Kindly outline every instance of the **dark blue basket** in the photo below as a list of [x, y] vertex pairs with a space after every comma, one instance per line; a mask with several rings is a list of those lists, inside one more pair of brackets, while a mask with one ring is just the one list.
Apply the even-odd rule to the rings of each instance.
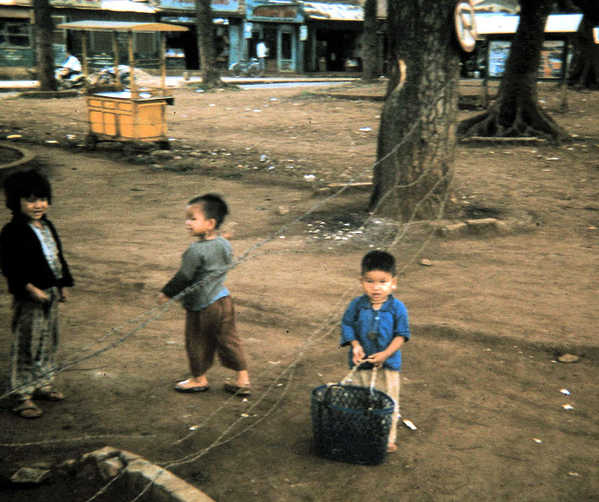
[[394, 401], [390, 396], [378, 390], [348, 385], [335, 384], [320, 386], [312, 390], [311, 412], [316, 454], [328, 459], [356, 464], [377, 465], [383, 462], [386, 456], [394, 406]]

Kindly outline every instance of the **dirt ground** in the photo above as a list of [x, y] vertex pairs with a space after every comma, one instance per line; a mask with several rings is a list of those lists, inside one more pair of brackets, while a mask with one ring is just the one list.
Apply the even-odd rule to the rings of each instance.
[[[505, 233], [441, 237], [431, 221], [407, 226], [368, 217], [368, 190], [327, 191], [328, 184], [370, 180], [382, 102], [365, 97], [383, 95], [383, 86], [349, 85], [327, 89], [306, 88], [200, 93], [180, 88], [167, 112], [171, 154], [124, 151], [118, 143], [101, 143], [94, 153], [81, 148], [87, 125], [84, 98], [3, 100], [0, 109], [0, 137], [37, 153], [35, 164], [50, 173], [56, 195], [50, 214], [59, 229], [76, 281], [68, 303], [61, 307], [60, 371], [56, 385], [68, 395], [64, 403], [42, 403], [45, 415], [34, 422], [11, 415], [8, 400], [2, 402], [0, 473], [37, 462], [55, 463], [107, 445], [129, 450], [168, 468], [219, 502], [375, 501], [590, 501], [599, 499], [597, 244], [599, 221], [599, 93], [569, 93], [569, 111], [558, 113], [560, 93], [554, 86], [541, 87], [542, 103], [575, 138], [561, 145], [537, 143], [463, 143], [457, 146], [451, 222], [492, 216], [506, 223]], [[347, 373], [345, 349], [338, 349], [338, 321], [349, 300], [361, 293], [357, 279], [359, 260], [369, 248], [390, 246], [401, 268], [397, 295], [409, 308], [413, 338], [404, 351], [400, 413], [418, 429], [399, 428], [398, 451], [377, 467], [324, 461], [313, 453], [309, 392], [318, 385], [339, 380]], [[229, 222], [237, 263], [227, 283], [237, 303], [239, 328], [250, 357], [254, 393], [246, 402], [223, 393], [222, 384], [231, 374], [217, 365], [209, 374], [212, 390], [200, 396], [174, 393], [173, 383], [188, 376], [183, 340], [183, 313], [178, 305], [156, 308], [157, 292], [176, 270], [188, 240], [182, 221], [185, 201], [207, 191], [223, 193], [232, 208]], [[3, 501], [88, 500], [93, 491], [61, 493], [59, 485], [17, 491], [1, 486]], [[10, 298], [2, 281], [0, 312], [0, 379], [6, 380], [10, 345]], [[556, 361], [565, 352], [579, 356], [578, 362], [567, 364]], [[6, 209], [0, 223], [10, 219]]]

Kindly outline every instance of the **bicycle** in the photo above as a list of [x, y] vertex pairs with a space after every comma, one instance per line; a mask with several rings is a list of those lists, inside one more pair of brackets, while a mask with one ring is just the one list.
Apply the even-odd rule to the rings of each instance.
[[241, 60], [237, 62], [230, 65], [229, 70], [234, 77], [240, 77], [244, 75], [251, 77], [258, 77], [263, 75], [263, 70], [260, 63], [257, 58], [252, 58], [248, 60]]

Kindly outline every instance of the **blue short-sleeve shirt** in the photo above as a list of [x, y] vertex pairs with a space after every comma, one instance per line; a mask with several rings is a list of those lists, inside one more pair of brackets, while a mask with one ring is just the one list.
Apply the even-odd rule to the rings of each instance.
[[[378, 311], [373, 309], [367, 296], [363, 295], [354, 299], [350, 304], [342, 318], [341, 333], [341, 346], [349, 345], [353, 340], [357, 340], [363, 348], [366, 356], [383, 351], [388, 347], [395, 337], [403, 336], [407, 342], [410, 338], [409, 322], [407, 309], [403, 303], [391, 295]], [[401, 370], [401, 350], [398, 350], [385, 361], [382, 367], [397, 371]], [[352, 359], [352, 351], [350, 350], [348, 356], [350, 368], [354, 366]], [[361, 367], [367, 369], [366, 364]]]

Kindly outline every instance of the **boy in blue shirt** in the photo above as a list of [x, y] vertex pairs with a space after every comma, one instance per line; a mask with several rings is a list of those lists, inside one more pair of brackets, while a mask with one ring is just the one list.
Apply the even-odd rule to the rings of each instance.
[[342, 319], [341, 346], [351, 346], [348, 356], [350, 368], [361, 366], [352, 376], [352, 383], [359, 386], [370, 387], [373, 367], [383, 368], [375, 384], [375, 388], [389, 395], [395, 402], [392, 424], [388, 444], [388, 452], [394, 452], [398, 449], [395, 443], [399, 416], [400, 371], [401, 367], [401, 348], [410, 337], [408, 313], [404, 304], [393, 297], [392, 293], [396, 288], [397, 281], [395, 260], [392, 255], [384, 251], [375, 250], [368, 253], [362, 259], [360, 281], [365, 294], [356, 298], [351, 302]]

